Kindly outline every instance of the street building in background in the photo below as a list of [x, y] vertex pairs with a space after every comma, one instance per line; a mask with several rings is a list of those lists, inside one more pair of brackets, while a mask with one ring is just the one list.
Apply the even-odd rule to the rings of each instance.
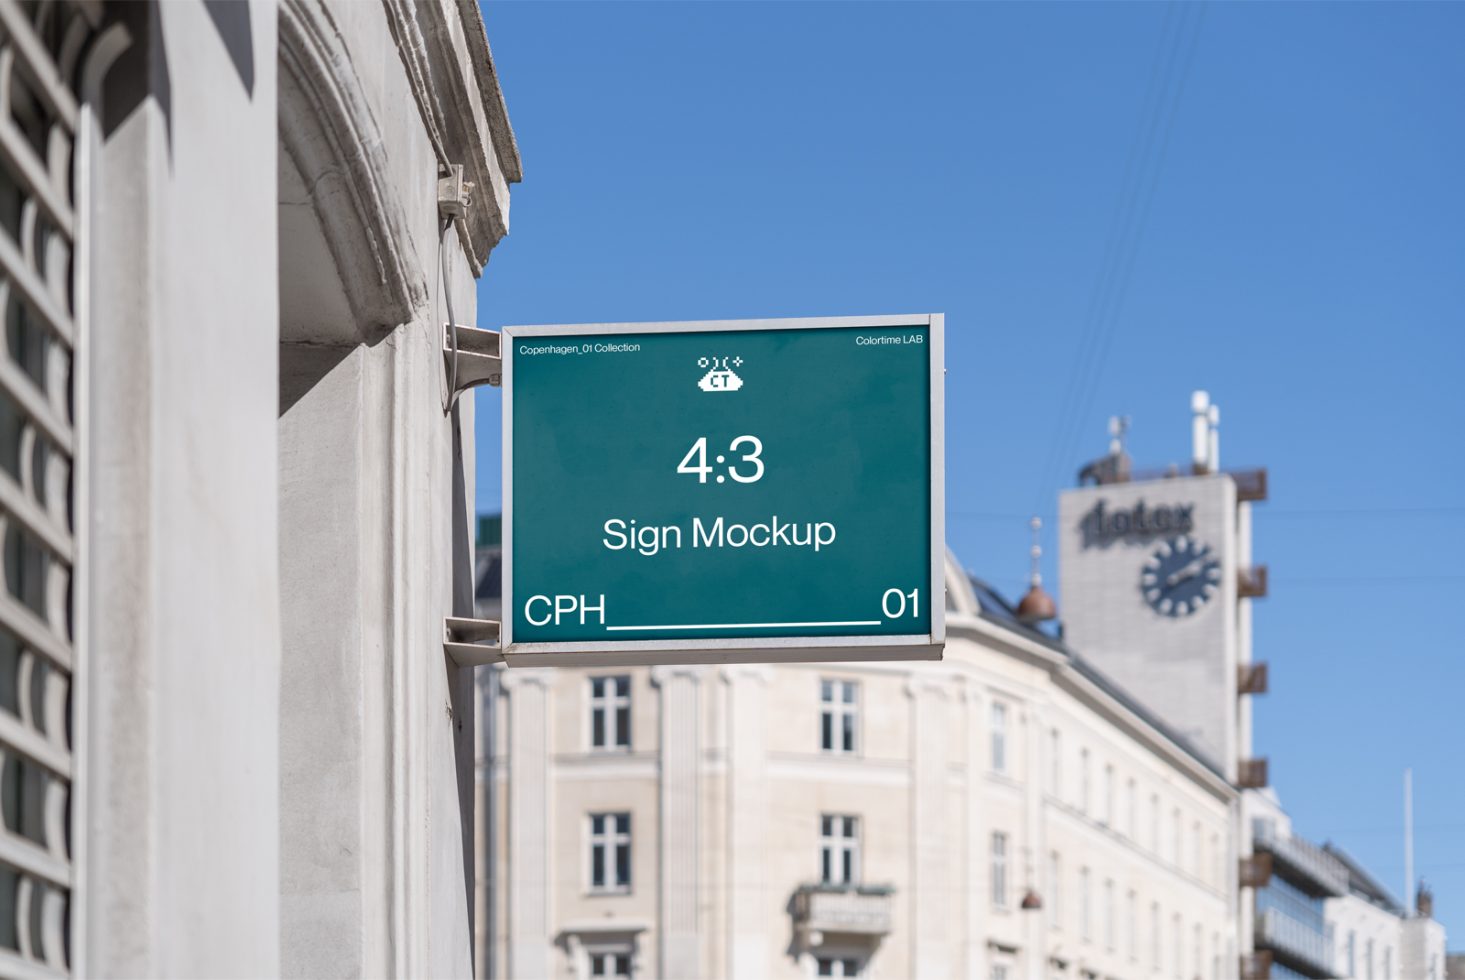
[[911, 976], [1068, 977], [1179, 975], [1225, 980], [1236, 949], [1229, 829], [1238, 791], [1202, 755], [1062, 642], [1021, 621], [1016, 609], [948, 561], [947, 650], [942, 663], [694, 666], [608, 669], [495, 669], [483, 718], [493, 726], [480, 769], [485, 805], [481, 936], [483, 975], [503, 977]]
[[[1251, 697], [1267, 692], [1267, 665], [1252, 659], [1251, 601], [1266, 595], [1267, 569], [1252, 562], [1250, 506], [1266, 497], [1265, 470], [1220, 470], [1217, 409], [1196, 393], [1191, 462], [1150, 473], [1134, 471], [1116, 419], [1109, 453], [1083, 469], [1078, 486], [1060, 494], [1061, 621], [1038, 576], [1016, 608], [948, 558], [946, 658], [943, 663], [487, 670], [480, 675], [478, 940], [480, 977], [965, 976], [1013, 980], [1161, 977], [1188, 979], [1331, 977], [1434, 979], [1444, 967], [1444, 934], [1425, 903], [1407, 914], [1353, 859], [1295, 836], [1251, 744]], [[495, 518], [481, 524], [479, 615], [497, 618]]]
[[1321, 849], [1340, 863], [1347, 874], [1347, 894], [1327, 899], [1324, 912], [1333, 935], [1333, 976], [1359, 980], [1400, 976], [1440, 980], [1446, 975], [1446, 938], [1443, 926], [1433, 919], [1433, 897], [1422, 884], [1416, 891], [1413, 909], [1408, 909], [1344, 849], [1326, 842]]

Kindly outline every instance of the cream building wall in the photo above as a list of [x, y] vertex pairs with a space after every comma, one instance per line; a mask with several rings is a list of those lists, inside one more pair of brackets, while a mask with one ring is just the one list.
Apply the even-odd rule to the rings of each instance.
[[1403, 919], [1398, 913], [1381, 907], [1356, 894], [1328, 900], [1325, 906], [1325, 915], [1332, 926], [1334, 943], [1334, 963], [1338, 976], [1350, 980], [1390, 980], [1401, 975], [1401, 941], [1403, 937]]
[[[1235, 789], [1208, 763], [1063, 646], [1023, 627], [990, 595], [983, 601], [952, 562], [946, 658], [941, 663], [701, 667], [500, 671], [491, 690], [493, 803], [484, 825], [493, 829], [492, 909], [482, 973], [498, 977], [585, 977], [627, 955], [634, 975], [649, 977], [803, 977], [853, 966], [864, 977], [1095, 977], [1228, 978], [1236, 957]], [[631, 815], [632, 883], [622, 894], [594, 894], [588, 886], [588, 816], [597, 812]], [[590, 677], [629, 676], [632, 728], [629, 748], [599, 751], [589, 745]], [[857, 817], [860, 888], [821, 889], [821, 815]], [[819, 731], [823, 680], [853, 681], [858, 693], [856, 751], [825, 752]], [[1005, 888], [994, 881], [994, 834], [1005, 835]], [[994, 709], [1006, 723], [996, 735]]]

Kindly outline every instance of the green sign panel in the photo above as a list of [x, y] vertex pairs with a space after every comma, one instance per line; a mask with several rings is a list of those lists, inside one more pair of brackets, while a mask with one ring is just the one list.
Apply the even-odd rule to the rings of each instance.
[[504, 329], [504, 653], [509, 665], [940, 658], [944, 635], [942, 317], [899, 317], [522, 327]]

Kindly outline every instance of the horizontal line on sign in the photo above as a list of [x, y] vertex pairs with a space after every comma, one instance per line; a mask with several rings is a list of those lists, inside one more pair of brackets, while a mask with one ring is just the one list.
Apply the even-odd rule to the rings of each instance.
[[707, 624], [637, 625], [633, 626], [606, 626], [607, 631], [647, 630], [703, 630], [726, 629], [777, 628], [879, 626], [881, 621], [835, 621], [831, 622], [796, 622], [762, 623]]

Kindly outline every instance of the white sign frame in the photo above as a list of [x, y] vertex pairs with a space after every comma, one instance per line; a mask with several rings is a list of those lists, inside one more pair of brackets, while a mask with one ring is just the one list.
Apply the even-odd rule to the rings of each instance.
[[[694, 664], [942, 660], [945, 641], [945, 566], [944, 313], [903, 316], [826, 317], [504, 326], [502, 330], [502, 605], [501, 644], [506, 666], [624, 666]], [[895, 328], [912, 326], [928, 327], [930, 465], [930, 569], [927, 595], [931, 597], [930, 633], [917, 634], [666, 639], [611, 641], [514, 642], [513, 637], [513, 381], [514, 345], [519, 339], [570, 336], [840, 328]]]

